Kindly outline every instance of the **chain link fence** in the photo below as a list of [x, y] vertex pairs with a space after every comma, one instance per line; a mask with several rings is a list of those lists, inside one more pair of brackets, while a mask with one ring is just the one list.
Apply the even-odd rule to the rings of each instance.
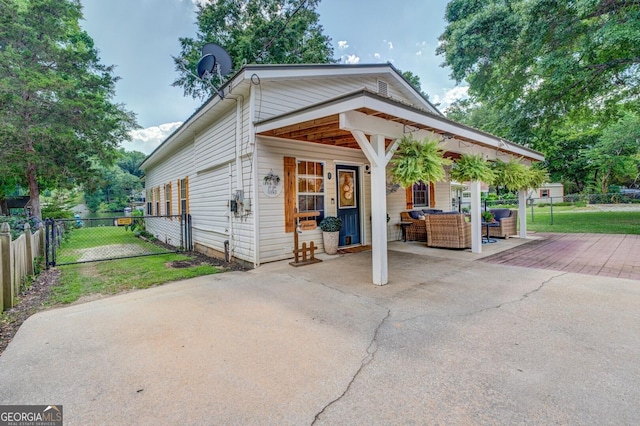
[[127, 216], [123, 217], [58, 219], [45, 221], [46, 237], [46, 267], [89, 262], [173, 253], [192, 249], [191, 230], [191, 215], [176, 215], [174, 216]]
[[[554, 215], [560, 211], [580, 209], [598, 211], [640, 211], [640, 190], [623, 190], [622, 192], [605, 194], [572, 194], [556, 197], [532, 198], [527, 198], [527, 220], [535, 223], [536, 217], [548, 219], [552, 225], [554, 220]], [[519, 208], [519, 201], [516, 197], [512, 198], [494, 200], [486, 199], [482, 199], [482, 209], [485, 210], [493, 208], [506, 208], [515, 209]], [[470, 202], [458, 198], [457, 203], [459, 211], [466, 212], [470, 211]]]

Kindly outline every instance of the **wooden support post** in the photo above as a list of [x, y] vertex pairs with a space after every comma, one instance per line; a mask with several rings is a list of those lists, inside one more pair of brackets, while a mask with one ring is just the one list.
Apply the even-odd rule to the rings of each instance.
[[2, 288], [2, 305], [4, 310], [13, 308], [13, 301], [14, 297], [12, 281], [12, 261], [11, 238], [9, 223], [3, 223], [0, 228], [0, 260], [1, 264], [0, 269], [0, 285]]
[[34, 276], [34, 266], [33, 261], [35, 256], [34, 256], [32, 244], [32, 234], [31, 229], [29, 223], [24, 223], [24, 234], [26, 239], [25, 244], [26, 242], [26, 267], [28, 276]]
[[320, 216], [318, 211], [298, 213], [297, 209], [294, 209], [293, 219], [294, 241], [294, 247], [293, 251], [294, 257], [294, 261], [289, 264], [293, 266], [302, 266], [314, 263], [322, 262], [322, 260], [315, 258], [315, 252], [318, 248], [311, 240], [309, 247], [304, 241], [302, 244], [302, 248], [299, 248], [299, 239], [298, 234], [301, 233], [303, 228], [298, 229], [298, 223], [300, 218], [306, 218]]

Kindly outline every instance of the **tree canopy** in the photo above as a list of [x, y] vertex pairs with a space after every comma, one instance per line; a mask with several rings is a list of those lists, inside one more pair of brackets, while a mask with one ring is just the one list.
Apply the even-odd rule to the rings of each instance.
[[466, 80], [470, 86], [470, 93], [482, 101], [490, 102], [500, 107], [507, 107], [539, 125], [558, 117], [587, 110], [591, 114], [616, 115], [620, 104], [637, 104], [640, 93], [640, 1], [587, 0], [565, 1], [535, 0], [452, 0], [447, 7], [446, 18], [449, 24], [440, 38], [441, 43], [436, 52], [445, 56], [445, 64], [451, 67], [453, 78], [459, 82]]
[[[442, 36], [437, 53], [444, 56], [444, 65], [451, 67], [451, 75], [457, 82], [468, 82], [470, 98], [455, 104], [447, 113], [449, 117], [542, 151], [545, 155], [551, 179], [571, 184], [569, 191], [583, 190], [605, 175], [594, 158], [603, 158], [596, 149], [604, 143], [605, 134], [616, 128], [618, 122], [630, 114], [636, 117], [640, 104], [640, 1], [585, 0], [567, 1], [533, 0], [453, 0], [448, 3], [445, 19], [449, 22]], [[609, 182], [625, 180], [613, 177], [630, 176], [629, 169], [634, 161], [628, 160], [625, 167], [616, 166]], [[638, 140], [627, 138], [633, 152], [638, 153]], [[638, 121], [629, 119], [628, 124], [635, 127]], [[606, 190], [600, 181], [600, 190]]]
[[108, 164], [116, 160], [116, 148], [121, 141], [128, 139], [128, 131], [136, 126], [134, 115], [112, 101], [114, 94], [116, 78], [113, 74], [113, 67], [101, 65], [92, 38], [78, 26], [82, 17], [80, 1], [76, 0], [0, 0], [0, 109], [4, 112], [0, 118], [0, 179], [29, 187], [34, 216], [40, 216], [39, 193], [41, 188], [50, 187], [61, 188], [91, 183], [94, 176], [94, 164]]
[[195, 38], [180, 38], [181, 52], [174, 59], [179, 76], [173, 85], [184, 89], [184, 95], [196, 98], [205, 98], [217, 92], [213, 87], [222, 84], [215, 75], [210, 83], [201, 81], [195, 74], [203, 44], [214, 43], [221, 46], [229, 52], [233, 62], [232, 72], [239, 70], [245, 63], [284, 64], [309, 63], [334, 63], [330, 38], [324, 34], [316, 9], [319, 0], [219, 0], [197, 5], [197, 20], [198, 30]]

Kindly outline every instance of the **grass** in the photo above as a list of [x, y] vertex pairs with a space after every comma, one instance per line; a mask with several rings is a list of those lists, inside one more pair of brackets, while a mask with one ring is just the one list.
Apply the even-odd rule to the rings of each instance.
[[551, 216], [549, 208], [534, 208], [533, 221], [531, 214], [531, 209], [528, 209], [527, 218], [527, 229], [531, 231], [540, 232], [573, 233], [592, 233], [615, 234], [640, 234], [640, 212], [629, 212], [623, 211], [617, 212], [595, 211], [580, 210], [579, 208], [563, 207], [554, 207], [553, 214], [553, 224], [551, 224]]
[[67, 304], [76, 301], [82, 297], [97, 294], [114, 294], [131, 290], [147, 288], [167, 282], [216, 273], [220, 270], [213, 265], [203, 264], [180, 268], [171, 267], [171, 263], [177, 261], [188, 261], [190, 257], [180, 254], [167, 254], [161, 255], [63, 266], [59, 267], [61, 275], [58, 285], [52, 288], [49, 304]]
[[126, 231], [124, 227], [108, 226], [110, 227], [94, 227], [74, 229], [70, 230], [57, 253], [57, 263], [77, 262], [81, 257], [84, 250], [102, 246], [117, 245], [138, 245], [141, 254], [148, 253], [159, 253], [157, 252], [167, 251], [149, 242], [142, 240], [134, 235], [132, 231]]

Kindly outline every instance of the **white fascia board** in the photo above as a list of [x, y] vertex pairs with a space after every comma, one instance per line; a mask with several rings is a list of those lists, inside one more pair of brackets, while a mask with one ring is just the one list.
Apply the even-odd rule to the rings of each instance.
[[256, 132], [260, 133], [335, 114], [341, 114], [340, 125], [343, 130], [361, 130], [368, 134], [380, 134], [393, 138], [401, 137], [403, 133], [403, 125], [398, 123], [392, 123], [381, 118], [368, 116], [355, 110], [362, 108], [367, 108], [429, 127], [463, 138], [478, 142], [492, 149], [500, 150], [518, 156], [544, 162], [544, 156], [536, 152], [512, 143], [505, 143], [502, 139], [458, 124], [447, 119], [429, 115], [364, 94], [350, 98], [321, 106], [305, 109], [285, 115], [280, 118], [270, 119], [263, 123], [256, 124]]
[[315, 78], [349, 76], [378, 74], [389, 74], [392, 68], [387, 64], [376, 65], [372, 66], [362, 66], [326, 65], [308, 66], [292, 65], [290, 68], [285, 65], [271, 66], [253, 66], [249, 65], [245, 67], [243, 77], [245, 79], [250, 80], [252, 75], [256, 75], [261, 79], [275, 80], [290, 79]]
[[[534, 159], [538, 161], [544, 161], [544, 156], [521, 146], [517, 146], [512, 143], [504, 143], [502, 139], [458, 124], [447, 119], [426, 115], [370, 97], [367, 97], [365, 107], [430, 127], [457, 136], [475, 141], [496, 149], [516, 155]], [[501, 146], [502, 141], [506, 146]]]
[[355, 109], [362, 108], [362, 102], [361, 98], [353, 98], [334, 104], [330, 104], [314, 108], [307, 109], [292, 113], [281, 118], [268, 121], [262, 124], [257, 124], [255, 128], [257, 133], [265, 132], [279, 128], [297, 124], [301, 122], [317, 119], [332, 115], [339, 114], [343, 112], [351, 111]]
[[[140, 165], [141, 168], [143, 166], [148, 167], [161, 160], [176, 147], [184, 143], [185, 139], [196, 137], [197, 129], [192, 128], [201, 120], [217, 105], [224, 100], [233, 98], [226, 98], [222, 99], [218, 96], [213, 96], [205, 103], [176, 130], [157, 147]], [[236, 75], [233, 79], [220, 90], [229, 89], [225, 92], [233, 96], [233, 89], [237, 88], [244, 80], [241, 75]]]

